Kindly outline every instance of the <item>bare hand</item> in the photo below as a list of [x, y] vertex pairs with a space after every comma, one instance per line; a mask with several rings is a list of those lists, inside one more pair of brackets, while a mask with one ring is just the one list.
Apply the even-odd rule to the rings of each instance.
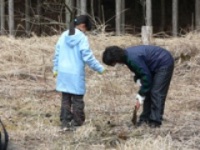
[[138, 111], [140, 107], [140, 104], [138, 100], [137, 99], [136, 104], [135, 106]]

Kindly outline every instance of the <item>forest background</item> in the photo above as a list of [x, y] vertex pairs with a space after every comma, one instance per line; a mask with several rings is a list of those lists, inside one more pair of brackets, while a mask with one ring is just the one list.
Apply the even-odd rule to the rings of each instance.
[[[120, 5], [123, 1], [116, 0], [116, 4], [114, 0], [79, 0], [75, 1], [43, 0], [0, 0], [1, 8], [0, 64], [0, 116], [9, 134], [10, 139], [8, 150], [15, 150], [127, 150], [147, 150], [151, 149], [158, 150], [200, 150], [200, 87], [199, 83], [200, 79], [200, 35], [198, 31], [199, 0], [151, 0], [144, 1], [138, 0], [125, 0], [125, 5], [123, 10]], [[59, 119], [61, 94], [55, 91], [55, 79], [52, 73], [52, 60], [54, 52], [54, 47], [61, 33], [68, 28], [69, 22], [74, 18], [71, 16], [87, 12], [94, 21], [94, 27], [92, 31], [87, 33], [91, 47], [97, 59], [101, 62], [102, 53], [106, 46], [115, 45], [125, 47], [138, 45], [143, 43], [141, 31], [142, 26], [153, 26], [153, 31], [151, 37], [151, 44], [164, 47], [171, 52], [175, 60], [175, 70], [166, 102], [166, 106], [163, 124], [161, 128], [156, 129], [152, 129], [146, 126], [137, 129], [131, 122], [135, 99], [138, 88], [134, 83], [132, 74], [126, 67], [119, 65], [115, 67], [109, 67], [105, 66], [107, 70], [102, 76], [86, 67], [86, 72], [87, 92], [85, 96], [86, 123], [75, 131], [65, 132], [60, 132], [60, 123]], [[75, 8], [74, 13], [69, 13], [68, 4], [71, 8]], [[124, 13], [125, 21], [123, 18]]]

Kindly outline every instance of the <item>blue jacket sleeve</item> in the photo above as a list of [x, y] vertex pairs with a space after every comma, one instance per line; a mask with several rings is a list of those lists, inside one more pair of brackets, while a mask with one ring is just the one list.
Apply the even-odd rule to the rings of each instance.
[[92, 52], [90, 48], [89, 43], [87, 37], [86, 37], [82, 40], [81, 41], [80, 45], [82, 57], [84, 61], [89, 67], [98, 72], [101, 73], [103, 72], [104, 68], [95, 57]]

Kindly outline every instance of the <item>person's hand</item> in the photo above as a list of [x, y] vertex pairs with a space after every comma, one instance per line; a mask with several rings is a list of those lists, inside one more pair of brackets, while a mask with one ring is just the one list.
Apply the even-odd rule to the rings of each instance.
[[99, 74], [104, 74], [106, 72], [106, 68], [105, 70], [104, 68], [102, 72], [99, 72]]
[[138, 111], [140, 107], [140, 104], [138, 100], [136, 100], [136, 102], [135, 106]]
[[58, 73], [59, 72], [55, 71], [54, 70], [53, 75], [54, 78], [57, 77]]
[[138, 79], [137, 78], [136, 83], [139, 87], [142, 86], [141, 81], [142, 80]]
[[139, 109], [141, 105], [143, 105], [145, 98], [145, 96], [140, 96], [142, 95], [138, 94], [136, 96], [136, 105], [135, 105], [138, 111], [138, 109]]

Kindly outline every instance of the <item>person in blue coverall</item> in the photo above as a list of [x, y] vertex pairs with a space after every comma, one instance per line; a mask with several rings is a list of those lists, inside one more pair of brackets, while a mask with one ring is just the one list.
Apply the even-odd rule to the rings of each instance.
[[55, 52], [53, 62], [54, 66], [53, 67], [54, 76], [57, 76], [56, 83], [56, 90], [62, 93], [61, 108], [60, 119], [63, 128], [67, 128], [76, 126], [80, 126], [84, 123], [85, 119], [84, 106], [84, 102], [83, 98], [86, 91], [85, 74], [85, 65], [88, 65], [92, 69], [100, 74], [104, 72], [104, 67], [100, 63], [95, 57], [92, 52], [90, 48], [87, 36], [84, 33], [87, 31], [91, 30], [91, 23], [90, 18], [86, 15], [80, 15], [72, 22], [69, 30], [63, 32], [56, 44], [55, 48]]
[[137, 46], [130, 47], [123, 49], [117, 46], [113, 46], [107, 47], [103, 53], [103, 61], [106, 65], [113, 66], [117, 63], [124, 64], [135, 74], [134, 79], [135, 82], [140, 84], [140, 88], [136, 96], [136, 107], [138, 110], [142, 104], [143, 106], [143, 112], [141, 113], [139, 121], [137, 122], [137, 126], [141, 126], [143, 124], [147, 124], [153, 128], [159, 127], [162, 123], [164, 111], [165, 104], [165, 100], [167, 95], [174, 69], [174, 60], [170, 52], [161, 47], [150, 45], [141, 45]]

